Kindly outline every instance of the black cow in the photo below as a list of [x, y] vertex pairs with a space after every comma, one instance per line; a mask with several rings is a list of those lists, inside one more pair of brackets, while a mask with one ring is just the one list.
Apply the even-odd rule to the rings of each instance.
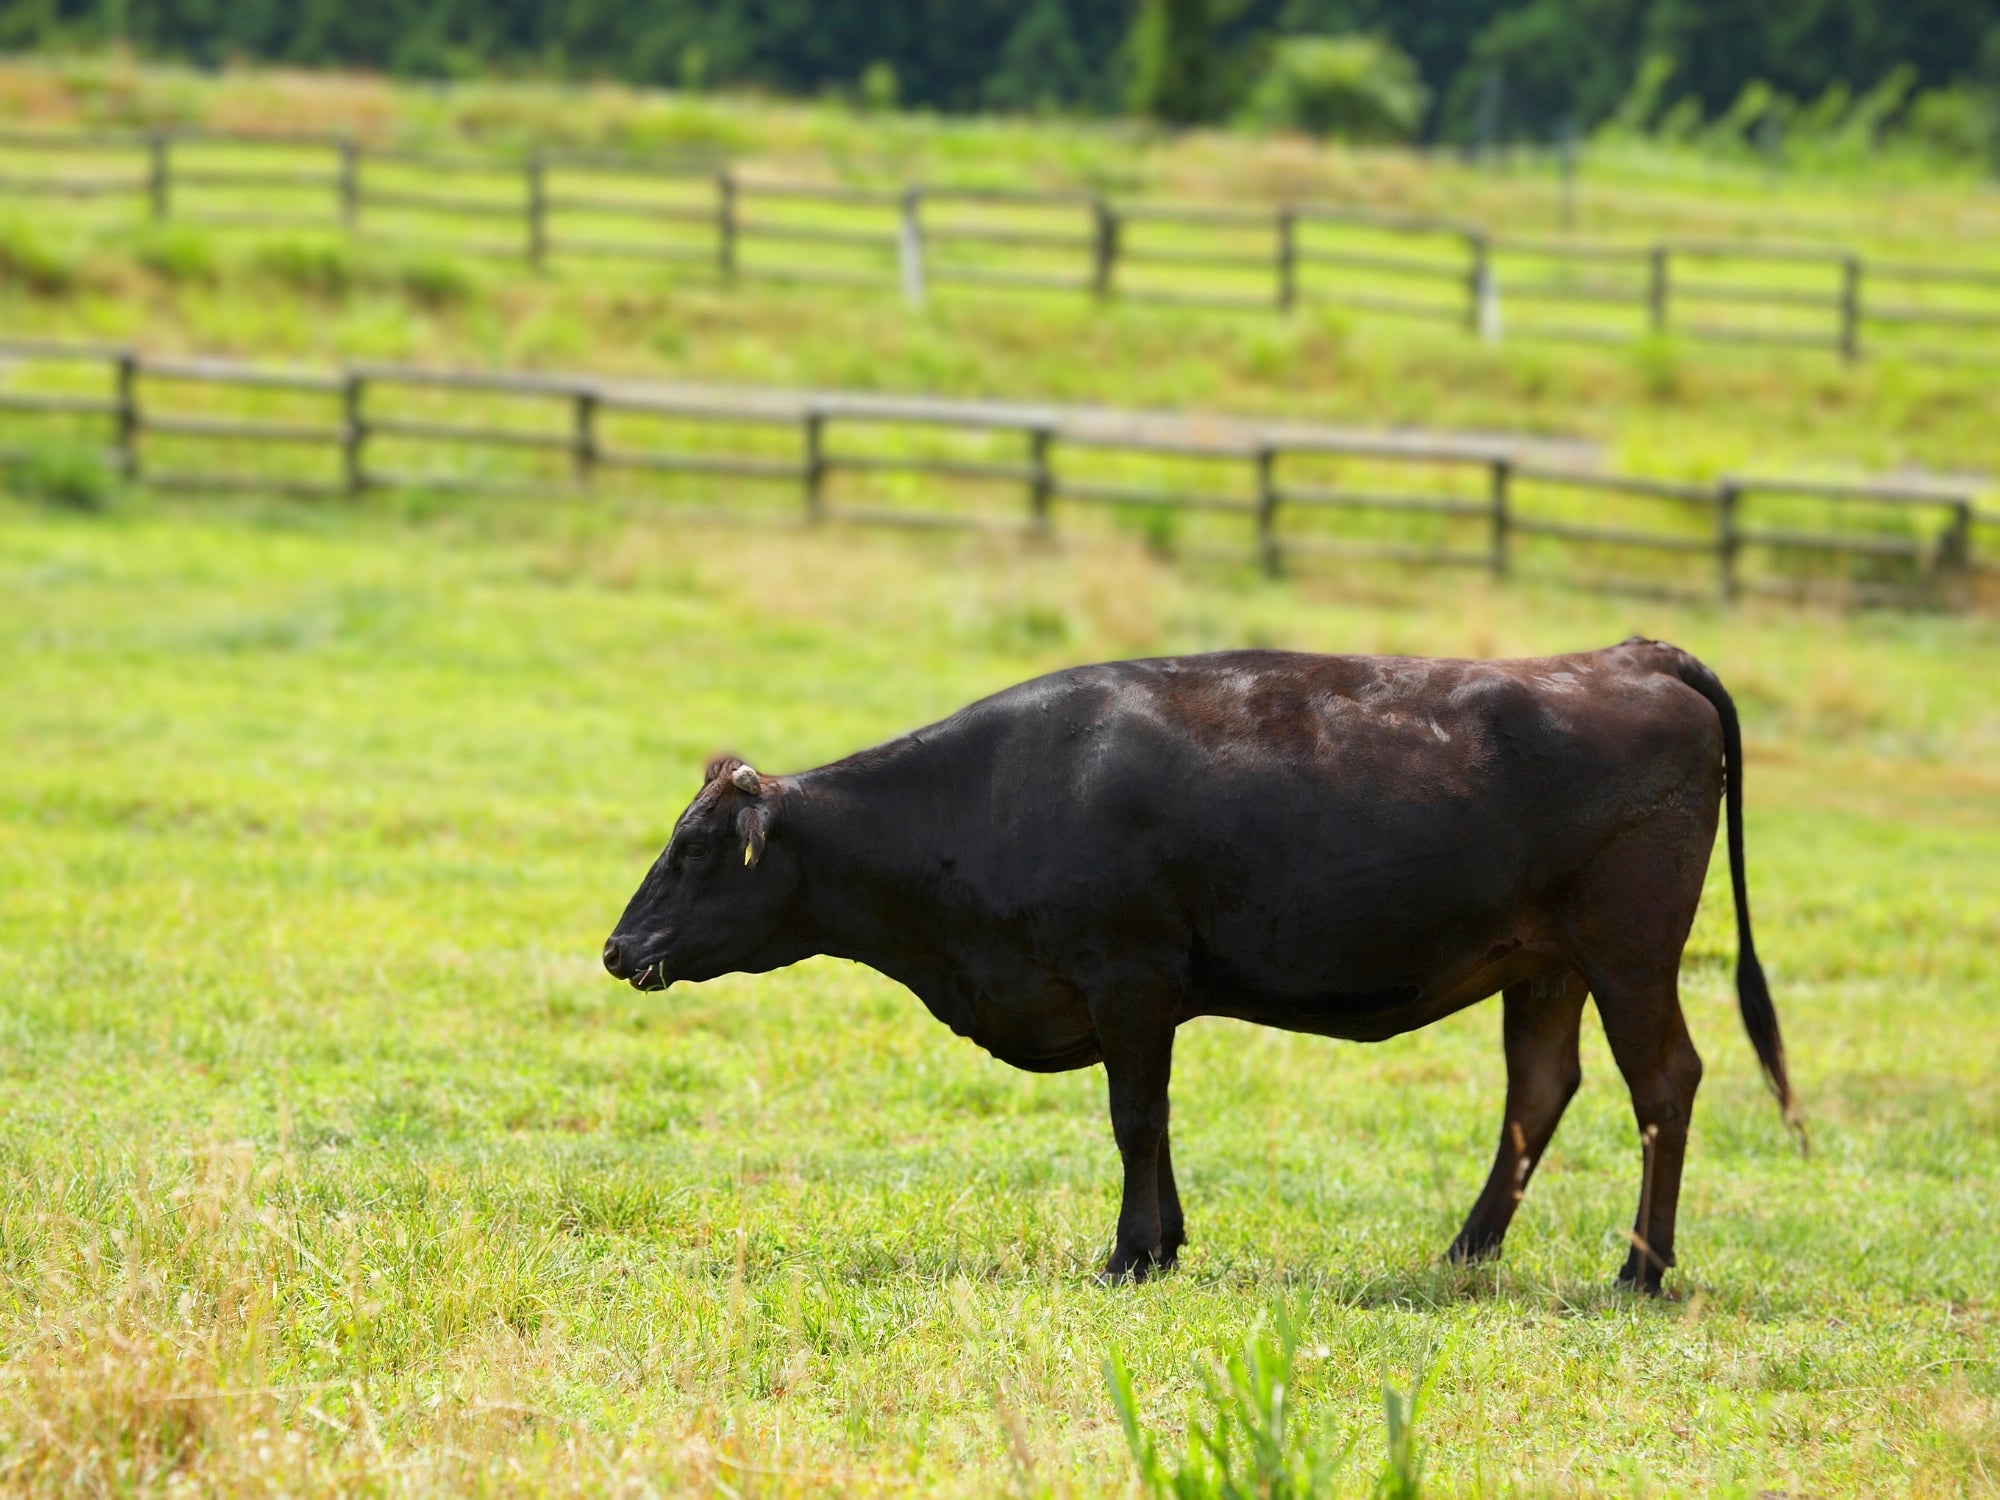
[[1496, 1254], [1525, 1184], [1580, 1080], [1577, 1037], [1585, 997], [1592, 996], [1650, 1143], [1634, 1246], [1619, 1279], [1654, 1291], [1674, 1257], [1676, 1201], [1700, 1062], [1684, 1023], [1676, 982], [1725, 800], [1739, 950], [1736, 987], [1747, 1032], [1788, 1120], [1795, 1118], [1778, 1023], [1752, 943], [1745, 884], [1739, 720], [1715, 674], [1674, 646], [1634, 639], [1609, 650], [1532, 660], [1472, 661], [1243, 651], [1077, 667], [1002, 691], [936, 724], [820, 768], [778, 778], [718, 759], [604, 947], [605, 967], [641, 989], [777, 968], [822, 953], [864, 962], [915, 991], [938, 1018], [1006, 1062], [1036, 1072], [1106, 1065], [1112, 1126], [1124, 1165], [1123, 1201], [1106, 1275], [1139, 1277], [1173, 1262], [1186, 1234], [1168, 1146], [1168, 1080], [1177, 1025], [1206, 1014], [1364, 1042], [1422, 1027], [1499, 991], [1508, 1075], [1505, 1116], [1490, 1178], [1448, 1253], [1460, 1261]]

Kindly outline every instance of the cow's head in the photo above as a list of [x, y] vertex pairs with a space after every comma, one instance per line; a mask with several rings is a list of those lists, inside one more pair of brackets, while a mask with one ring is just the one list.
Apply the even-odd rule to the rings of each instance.
[[732, 972], [762, 972], [804, 957], [787, 931], [786, 912], [798, 883], [797, 863], [774, 835], [783, 799], [782, 785], [731, 756], [710, 763], [703, 788], [677, 822], [667, 846], [639, 886], [602, 951], [606, 970], [642, 990], [661, 990], [677, 980], [703, 980]]

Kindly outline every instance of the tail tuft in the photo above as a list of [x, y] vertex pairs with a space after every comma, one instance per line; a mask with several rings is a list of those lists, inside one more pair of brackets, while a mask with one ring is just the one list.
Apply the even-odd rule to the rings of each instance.
[[1780, 1106], [1783, 1120], [1795, 1135], [1802, 1154], [1809, 1154], [1809, 1137], [1788, 1077], [1784, 1048], [1776, 1012], [1763, 970], [1753, 948], [1746, 945], [1739, 952], [1736, 975], [1740, 1014], [1767, 1081]]

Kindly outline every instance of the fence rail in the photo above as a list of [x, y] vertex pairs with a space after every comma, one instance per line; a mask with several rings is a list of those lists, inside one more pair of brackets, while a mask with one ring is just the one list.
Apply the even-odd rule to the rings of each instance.
[[[115, 345], [0, 339], [0, 420], [80, 428], [130, 481], [177, 489], [260, 489], [338, 496], [394, 487], [563, 495], [599, 486], [609, 473], [726, 482], [725, 504], [748, 516], [741, 484], [796, 486], [795, 514], [810, 522], [999, 527], [1047, 537], [1090, 511], [1138, 517], [1143, 535], [1194, 516], [1210, 542], [1276, 573], [1317, 556], [1549, 575], [1576, 584], [1679, 593], [1834, 593], [1851, 600], [1956, 608], [1994, 594], [2000, 578], [2000, 512], [1976, 509], [1977, 484], [1930, 480], [1728, 476], [1709, 484], [1538, 462], [1524, 443], [1485, 438], [1372, 434], [1092, 409], [850, 394], [657, 387], [579, 376], [357, 364], [336, 371], [187, 356], [155, 357]], [[191, 386], [236, 408], [189, 407]]]
[[[1991, 362], [2000, 321], [2000, 266], [1867, 258], [1847, 248], [1683, 240], [1636, 244], [1493, 234], [1470, 224], [1311, 202], [1267, 208], [1121, 201], [1075, 192], [920, 186], [889, 190], [776, 181], [704, 165], [537, 152], [523, 159], [375, 148], [334, 137], [160, 131], [141, 135], [0, 130], [0, 195], [67, 200], [77, 209], [125, 200], [154, 220], [237, 227], [328, 229], [519, 259], [537, 270], [566, 257], [710, 267], [720, 277], [895, 288], [920, 301], [932, 283], [1070, 293], [1236, 310], [1313, 306], [1451, 321], [1492, 342], [1508, 334], [1599, 342], [1675, 334], [1701, 341], [1824, 349], [1851, 361], [1873, 351]], [[494, 225], [514, 225], [510, 240], [492, 238]]]

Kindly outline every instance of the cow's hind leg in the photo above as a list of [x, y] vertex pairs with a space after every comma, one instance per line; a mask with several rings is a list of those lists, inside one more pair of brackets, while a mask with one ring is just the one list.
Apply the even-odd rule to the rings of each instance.
[[1579, 1027], [1587, 991], [1581, 976], [1573, 973], [1558, 978], [1510, 987], [1503, 992], [1503, 1033], [1507, 1072], [1506, 1103], [1497, 1153], [1488, 1181], [1447, 1253], [1448, 1260], [1465, 1263], [1497, 1254], [1527, 1183], [1554, 1133], [1565, 1108], [1580, 1083]]
[[1611, 1051], [1628, 1086], [1642, 1139], [1650, 1142], [1642, 1175], [1640, 1200], [1633, 1228], [1634, 1241], [1617, 1281], [1657, 1295], [1665, 1269], [1675, 1263], [1674, 1243], [1679, 1190], [1694, 1101], [1703, 1067], [1686, 1028], [1675, 982], [1670, 979], [1649, 986], [1624, 988], [1614, 984], [1592, 985]]
[[1572, 949], [1597, 1007], [1612, 1054], [1628, 1087], [1641, 1137], [1651, 1142], [1633, 1233], [1636, 1238], [1618, 1281], [1657, 1294], [1664, 1270], [1673, 1264], [1678, 1195], [1691, 1116], [1702, 1067], [1687, 1030], [1678, 993], [1679, 963], [1699, 898], [1714, 826], [1711, 815], [1706, 828], [1666, 829], [1663, 836], [1620, 849], [1591, 876], [1571, 918]]

